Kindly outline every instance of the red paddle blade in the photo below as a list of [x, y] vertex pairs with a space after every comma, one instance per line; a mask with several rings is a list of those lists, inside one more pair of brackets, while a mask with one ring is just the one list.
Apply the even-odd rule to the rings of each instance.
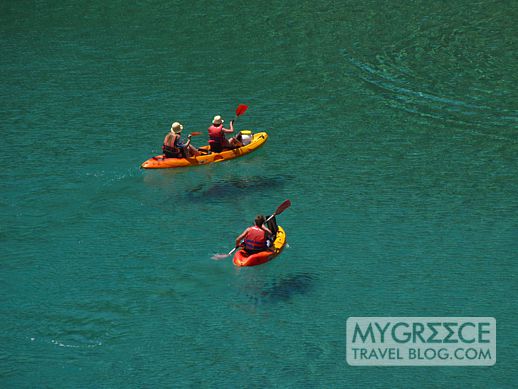
[[288, 198], [288, 200], [286, 200], [276, 209], [275, 214], [275, 215], [279, 215], [280, 214], [285, 210], [291, 206], [291, 202]]
[[243, 104], [241, 104], [237, 107], [236, 112], [236, 116], [239, 116], [246, 112], [246, 111], [248, 108], [248, 106]]
[[191, 132], [190, 135], [193, 136], [198, 136], [202, 134], [202, 132], [196, 131], [195, 132]]

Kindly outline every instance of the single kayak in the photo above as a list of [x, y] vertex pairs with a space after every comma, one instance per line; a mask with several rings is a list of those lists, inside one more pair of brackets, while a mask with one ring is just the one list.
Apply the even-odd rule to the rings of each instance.
[[268, 138], [268, 134], [265, 132], [260, 132], [253, 135], [249, 144], [235, 149], [222, 151], [218, 153], [209, 151], [211, 147], [207, 146], [203, 146], [198, 149], [204, 154], [198, 156], [186, 158], [168, 158], [163, 155], [160, 155], [153, 157], [142, 163], [141, 168], [149, 169], [172, 168], [186, 167], [210, 164], [224, 161], [240, 157], [250, 153], [261, 147], [265, 143]]
[[286, 236], [285, 232], [279, 225], [278, 228], [275, 239], [273, 245], [273, 251], [264, 251], [253, 254], [248, 254], [245, 250], [241, 249], [236, 252], [233, 259], [233, 263], [237, 266], [241, 267], [244, 266], [254, 266], [262, 264], [267, 262], [271, 260], [281, 253], [286, 243]]

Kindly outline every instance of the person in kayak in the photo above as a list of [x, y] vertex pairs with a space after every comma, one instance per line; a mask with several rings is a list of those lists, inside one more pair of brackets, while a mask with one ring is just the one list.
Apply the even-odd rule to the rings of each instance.
[[268, 238], [271, 234], [271, 231], [266, 227], [265, 222], [265, 217], [259, 214], [255, 219], [255, 225], [248, 228], [243, 231], [243, 233], [236, 238], [236, 247], [240, 247], [243, 240], [243, 247], [245, 251], [249, 254], [253, 254], [261, 251], [272, 250], [267, 246]]
[[216, 115], [213, 119], [212, 124], [208, 129], [209, 139], [209, 144], [212, 152], [220, 152], [226, 149], [232, 149], [243, 146], [241, 145], [243, 144], [234, 137], [230, 139], [226, 139], [225, 134], [234, 132], [233, 120], [230, 121], [230, 130], [223, 127], [224, 121], [220, 115]]
[[181, 140], [181, 132], [183, 129], [183, 125], [178, 122], [174, 122], [171, 127], [170, 132], [165, 136], [163, 145], [162, 149], [166, 158], [186, 158], [194, 156], [199, 155], [198, 151], [195, 147], [191, 145], [191, 136], [189, 133], [187, 142], [183, 143]]

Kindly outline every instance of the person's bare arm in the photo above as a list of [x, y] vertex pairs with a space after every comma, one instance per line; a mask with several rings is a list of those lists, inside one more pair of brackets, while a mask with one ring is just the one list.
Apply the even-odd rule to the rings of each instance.
[[238, 247], [243, 239], [245, 238], [247, 234], [249, 229], [247, 227], [243, 233], [236, 238], [235, 247]]
[[184, 145], [184, 147], [188, 147], [190, 145], [191, 141], [191, 135], [190, 133], [187, 137], [188, 140], [187, 141]]
[[230, 129], [222, 128], [222, 131], [226, 133], [232, 133], [234, 132], [233, 121], [232, 119], [230, 122]]

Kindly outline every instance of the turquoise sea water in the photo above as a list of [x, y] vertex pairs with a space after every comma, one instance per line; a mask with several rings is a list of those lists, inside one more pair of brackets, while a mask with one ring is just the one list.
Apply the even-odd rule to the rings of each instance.
[[[424, 1], [404, 2], [137, 2], [99, 2], [5, 1], [0, 4], [0, 77], [1, 169], [0, 233], [1, 255], [0, 387], [513, 387], [516, 383], [517, 316], [518, 166], [518, 6], [513, 2]], [[350, 367], [345, 360], [345, 323], [349, 316], [491, 316], [497, 319], [497, 364], [492, 367]], [[239, 102], [251, 107], [236, 123], [238, 127], [269, 131], [270, 138], [264, 148], [245, 158], [189, 170], [141, 171], [138, 165], [157, 152], [172, 121], [182, 121], [186, 131], [204, 131], [216, 113], [230, 120]], [[254, 268], [235, 269], [230, 260], [212, 261], [211, 255], [231, 250], [235, 236], [251, 223], [257, 213], [270, 213], [287, 197], [294, 204], [277, 219], [287, 232], [289, 247], [274, 262]]]

